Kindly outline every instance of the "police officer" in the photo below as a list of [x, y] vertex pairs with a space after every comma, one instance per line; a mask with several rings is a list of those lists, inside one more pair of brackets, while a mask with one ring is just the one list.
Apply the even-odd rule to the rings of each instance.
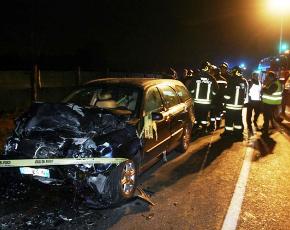
[[264, 121], [262, 131], [262, 136], [267, 137], [268, 137], [269, 133], [268, 134], [269, 126], [269, 121], [273, 119], [273, 117], [274, 109], [278, 106], [276, 105], [281, 105], [282, 101], [282, 87], [281, 82], [277, 79], [276, 75], [273, 71], [269, 71], [266, 76], [266, 78], [262, 89], [262, 93], [263, 111]]
[[[223, 114], [223, 110], [224, 96], [225, 90], [227, 86], [227, 82], [226, 79], [221, 76], [221, 70], [218, 68], [214, 68], [213, 71], [213, 75], [217, 82], [218, 86], [218, 90], [213, 102], [214, 107], [213, 108], [213, 113], [215, 117], [211, 116], [211, 122], [215, 121], [216, 123], [215, 125], [217, 130], [220, 127], [221, 121]], [[214, 124], [211, 124], [211, 128], [213, 125]]]
[[225, 99], [225, 108], [226, 112], [225, 121], [225, 130], [221, 137], [228, 137], [230, 136], [235, 138], [238, 140], [243, 140], [243, 128], [242, 115], [242, 111], [244, 104], [244, 102], [247, 96], [248, 84], [246, 80], [242, 76], [242, 72], [240, 68], [236, 66], [232, 69], [232, 73], [230, 78], [228, 79], [227, 86], [224, 97]]
[[211, 107], [213, 97], [215, 96], [218, 89], [218, 86], [216, 82], [215, 78], [208, 73], [210, 65], [209, 61], [204, 63], [202, 63], [200, 72], [194, 77], [192, 83], [189, 87], [189, 89], [192, 95], [194, 104], [195, 123], [194, 127], [197, 128], [201, 125], [202, 127], [202, 131], [207, 133], [208, 118]]

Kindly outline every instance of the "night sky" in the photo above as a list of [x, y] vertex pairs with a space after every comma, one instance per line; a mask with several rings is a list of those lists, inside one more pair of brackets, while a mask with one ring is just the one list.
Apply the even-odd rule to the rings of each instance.
[[[83, 68], [89, 68], [97, 70], [126, 71], [162, 71], [167, 69], [171, 66], [180, 69], [190, 66], [194, 67], [204, 60], [208, 60], [216, 64], [226, 60], [231, 66], [244, 62], [252, 69], [262, 57], [269, 56], [277, 53], [280, 29], [279, 17], [271, 15], [266, 9], [264, 0], [229, 0], [225, 1], [217, 0], [208, 1], [138, 0], [89, 0], [72, 1], [60, 0], [11, 0], [1, 4], [0, 21], [1, 25], [0, 44], [0, 54], [1, 68], [29, 68], [35, 62], [39, 63], [42, 68], [74, 68], [79, 65]], [[288, 16], [284, 21], [284, 40], [290, 41], [290, 21]]]

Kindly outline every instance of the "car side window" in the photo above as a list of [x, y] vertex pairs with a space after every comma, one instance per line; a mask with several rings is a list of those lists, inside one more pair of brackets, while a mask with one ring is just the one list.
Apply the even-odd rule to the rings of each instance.
[[145, 99], [145, 103], [144, 108], [145, 114], [147, 114], [151, 112], [161, 112], [163, 108], [162, 100], [158, 90], [155, 86], [155, 88], [148, 89]]
[[161, 86], [159, 87], [165, 101], [166, 107], [169, 108], [174, 106], [180, 103], [179, 99], [175, 91], [169, 86]]
[[185, 87], [177, 85], [176, 84], [175, 88], [178, 95], [181, 99], [183, 102], [184, 102], [190, 98], [189, 92], [187, 91]]

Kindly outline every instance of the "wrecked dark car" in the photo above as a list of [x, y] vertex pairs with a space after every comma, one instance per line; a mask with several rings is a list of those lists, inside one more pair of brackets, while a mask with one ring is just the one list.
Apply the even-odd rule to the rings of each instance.
[[158, 160], [160, 155], [168, 152], [178, 147], [181, 152], [185, 152], [189, 145], [193, 120], [192, 103], [189, 93], [181, 82], [174, 80], [164, 80], [136, 78], [132, 79], [119, 79], [112, 78], [96, 80], [88, 83], [68, 96], [62, 103], [34, 103], [27, 112], [23, 113], [16, 121], [16, 127], [11, 137], [6, 140], [4, 159], [31, 159], [76, 158], [125, 158], [125, 161], [117, 165], [112, 163], [100, 164], [89, 164], [37, 167], [19, 167], [19, 173], [25, 177], [30, 177], [46, 184], [62, 184], [68, 181], [80, 187], [89, 188], [93, 193], [95, 199], [110, 203], [116, 203], [133, 196], [136, 188], [136, 179], [139, 174]]

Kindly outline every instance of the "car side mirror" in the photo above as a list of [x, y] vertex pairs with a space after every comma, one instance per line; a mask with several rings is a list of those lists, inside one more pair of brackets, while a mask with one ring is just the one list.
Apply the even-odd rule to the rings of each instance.
[[152, 120], [157, 121], [159, 121], [163, 119], [163, 115], [160, 113], [156, 112], [152, 112], [151, 114], [152, 118]]

